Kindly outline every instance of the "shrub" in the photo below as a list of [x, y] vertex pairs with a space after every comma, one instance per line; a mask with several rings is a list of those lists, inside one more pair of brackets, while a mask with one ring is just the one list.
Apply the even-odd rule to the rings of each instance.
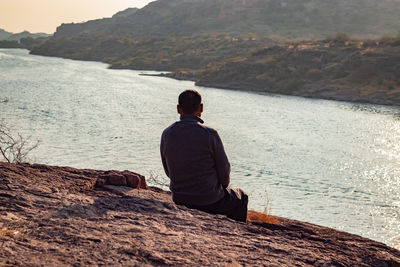
[[321, 70], [317, 69], [313, 68], [315, 69], [311, 69], [306, 73], [306, 77], [313, 80], [318, 80], [322, 78], [323, 76], [323, 74]]
[[398, 37], [394, 39], [392, 44], [390, 45], [393, 46], [400, 46], [400, 37]]
[[4, 160], [10, 163], [19, 163], [23, 162], [28, 161], [28, 154], [33, 150], [40, 144], [38, 140], [34, 142], [30, 140], [30, 137], [23, 137], [20, 133], [12, 134], [11, 130], [8, 128], [4, 122], [0, 122], [0, 153]]
[[273, 224], [278, 224], [279, 226], [280, 222], [277, 219], [272, 216], [271, 216], [264, 212], [258, 212], [253, 210], [249, 210], [247, 214], [247, 220], [251, 222], [261, 222]]
[[333, 38], [328, 38], [328, 42], [329, 41], [334, 44], [339, 45], [343, 45], [347, 42], [351, 40], [350, 36], [344, 33], [336, 33], [335, 37]]
[[255, 211], [253, 210], [249, 210], [247, 213], [247, 221], [252, 222], [257, 222], [266, 223], [275, 224], [279, 225], [280, 223], [278, 219], [273, 216], [269, 215], [270, 211], [270, 200], [267, 191], [265, 191], [265, 198], [264, 211], [262, 212]]
[[162, 175], [160, 175], [155, 172], [151, 170], [149, 171], [150, 175], [146, 178], [148, 184], [154, 186], [159, 187], [163, 189], [168, 189], [169, 187], [169, 180], [167, 179]]
[[334, 38], [335, 41], [341, 41], [343, 42], [351, 40], [350, 36], [344, 33], [339, 32], [338, 34], [337, 32]]
[[371, 47], [375, 47], [377, 46], [377, 42], [374, 40], [366, 40], [364, 41], [363, 42], [363, 46], [364, 48]]

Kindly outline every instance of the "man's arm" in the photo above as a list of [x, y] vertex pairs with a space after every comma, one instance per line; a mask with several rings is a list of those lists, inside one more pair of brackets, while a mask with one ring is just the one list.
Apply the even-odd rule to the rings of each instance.
[[169, 177], [169, 172], [165, 157], [164, 157], [163, 153], [163, 149], [164, 145], [163, 137], [162, 136], [160, 146], [160, 150], [161, 158], [164, 170], [167, 176]]
[[217, 132], [215, 132], [212, 136], [212, 147], [214, 155], [218, 177], [220, 182], [224, 188], [227, 188], [230, 182], [230, 164], [226, 155], [223, 144]]

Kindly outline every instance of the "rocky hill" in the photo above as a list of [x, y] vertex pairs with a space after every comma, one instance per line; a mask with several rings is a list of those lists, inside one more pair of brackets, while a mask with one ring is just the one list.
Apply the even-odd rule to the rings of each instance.
[[334, 38], [318, 41], [309, 41], [291, 42], [266, 48], [253, 52], [248, 57], [235, 58], [208, 65], [206, 69], [193, 71], [184, 70], [176, 72], [169, 76], [180, 79], [193, 79], [197, 85], [204, 86], [266, 92], [307, 97], [379, 104], [400, 105], [400, 38], [384, 38], [377, 40], [353, 40], [344, 35], [339, 35]]
[[15, 33], [8, 32], [2, 29], [0, 29], [0, 48], [20, 48], [31, 49], [35, 46], [38, 45], [43, 44], [50, 35], [51, 34], [41, 33], [31, 33], [27, 31], [22, 31], [24, 32], [13, 34]]
[[6, 40], [9, 41], [18, 41], [23, 38], [28, 38], [28, 37], [32, 38], [47, 37], [51, 36], [50, 34], [42, 33], [31, 33], [27, 31], [25, 31], [18, 33], [14, 33], [8, 32], [2, 29], [0, 29], [0, 41]]
[[0, 29], [0, 41], [3, 40], [4, 40], [11, 36], [13, 34], [2, 29]]
[[252, 222], [239, 223], [220, 215], [212, 215], [173, 204], [169, 193], [156, 188], [148, 187], [143, 176], [127, 171], [100, 171], [40, 165], [0, 163], [0, 266], [51, 266], [112, 265], [147, 266], [206, 266], [225, 265], [242, 266], [381, 266], [396, 267], [400, 266], [400, 251], [388, 247], [381, 243], [354, 235], [324, 227], [277, 217], [278, 223], [273, 224]]
[[222, 61], [232, 57], [245, 56], [249, 51], [261, 48], [268, 45], [276, 44], [276, 42], [267, 37], [263, 38], [254, 38], [251, 36], [233, 36], [225, 34], [209, 35], [173, 36], [146, 36], [131, 38], [130, 37], [81, 35], [74, 38], [52, 38], [43, 44], [32, 49], [31, 53], [35, 54], [82, 60], [102, 61], [110, 64], [111, 68], [118, 68], [142, 70], [151, 70], [172, 71], [185, 68], [192, 69], [199, 69], [214, 61]]
[[126, 36], [147, 35], [187, 35], [210, 33], [226, 33], [235, 35], [253, 33], [264, 35], [276, 35], [291, 38], [325, 38], [339, 32], [366, 37], [375, 37], [398, 34], [400, 27], [400, 2], [396, 0], [333, 0], [329, 1], [317, 0], [298, 0], [294, 1], [286, 0], [157, 0], [140, 9], [129, 9], [116, 15], [111, 18], [91, 21], [77, 24], [63, 24], [56, 30], [55, 37], [75, 37], [83, 34], [122, 35]]

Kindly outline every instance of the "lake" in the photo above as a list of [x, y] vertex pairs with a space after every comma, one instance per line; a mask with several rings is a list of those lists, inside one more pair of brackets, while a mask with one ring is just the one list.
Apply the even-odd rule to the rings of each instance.
[[243, 188], [250, 196], [250, 208], [262, 211], [265, 207], [271, 214], [309, 222], [335, 228], [383, 242], [400, 250], [400, 107], [359, 104], [201, 87], [196, 87], [193, 82], [175, 80], [161, 77], [141, 76], [142, 71], [120, 70], [111, 70], [103, 63], [78, 61], [29, 55], [27, 50], [13, 49], [0, 49], [0, 120], [4, 120], [14, 131], [41, 141], [40, 146], [30, 154], [34, 162], [81, 168], [131, 170], [149, 177], [166, 180], [159, 154], [159, 143], [162, 130], [180, 118], [176, 112], [177, 97], [184, 89], [196, 89], [202, 94], [204, 105], [203, 117], [205, 124], [217, 129], [224, 143], [232, 168], [231, 185]]

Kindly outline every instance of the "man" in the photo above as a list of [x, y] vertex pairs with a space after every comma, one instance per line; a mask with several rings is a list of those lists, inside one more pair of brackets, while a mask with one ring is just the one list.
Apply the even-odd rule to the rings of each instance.
[[224, 150], [222, 142], [216, 130], [203, 125], [204, 121], [200, 118], [203, 111], [203, 105], [201, 102], [201, 96], [197, 91], [191, 90], [186, 90], [179, 95], [177, 110], [180, 115], [180, 121], [175, 122], [162, 133], [160, 149], [163, 166], [166, 174], [170, 179], [170, 189], [172, 192], [173, 201], [177, 204], [200, 210], [214, 214], [223, 214], [232, 219], [245, 222], [247, 215], [248, 196], [240, 189], [232, 189], [228, 188], [230, 180], [230, 165]]

